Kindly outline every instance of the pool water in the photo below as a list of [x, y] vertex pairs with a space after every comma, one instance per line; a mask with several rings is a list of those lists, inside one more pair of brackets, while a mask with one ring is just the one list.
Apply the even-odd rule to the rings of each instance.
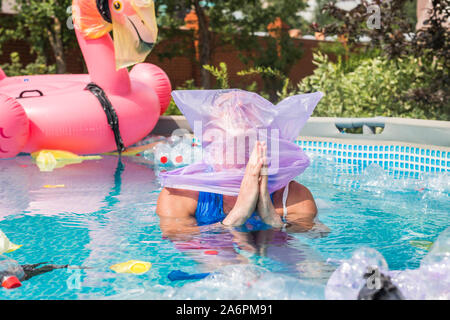
[[[450, 200], [450, 177], [448, 173], [420, 173], [413, 177], [397, 176], [374, 164], [364, 168], [359, 165], [339, 163], [333, 157], [310, 153], [312, 164], [297, 180], [309, 188], [318, 202], [320, 221], [332, 230], [327, 236], [316, 232], [292, 234], [270, 231], [258, 232], [231, 231], [208, 227], [176, 238], [163, 235], [155, 209], [160, 188], [156, 168], [142, 157], [124, 157], [120, 163], [115, 156], [70, 165], [48, 172], [41, 172], [28, 155], [0, 161], [0, 229], [15, 243], [23, 245], [20, 249], [6, 255], [22, 264], [43, 262], [88, 266], [83, 270], [56, 270], [25, 281], [22, 287], [12, 290], [0, 289], [0, 299], [169, 299], [173, 298], [212, 299], [323, 299], [327, 280], [338, 265], [337, 261], [349, 258], [356, 249], [363, 247], [375, 248], [384, 256], [391, 270], [418, 269], [421, 260], [427, 253], [426, 249], [412, 245], [411, 241], [434, 241], [442, 231], [449, 226]], [[134, 259], [152, 262], [151, 270], [141, 275], [114, 273], [109, 266]], [[189, 273], [212, 272], [211, 276], [203, 280], [171, 282], [167, 277], [170, 272], [178, 269]], [[217, 255], [204, 254], [208, 249], [217, 251]]]

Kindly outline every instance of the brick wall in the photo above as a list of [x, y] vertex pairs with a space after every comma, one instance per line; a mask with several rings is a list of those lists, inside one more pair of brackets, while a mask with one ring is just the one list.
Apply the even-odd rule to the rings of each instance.
[[[198, 86], [200, 83], [200, 66], [196, 63], [188, 56], [178, 56], [170, 59], [166, 58], [162, 60], [159, 59], [158, 54], [164, 51], [168, 43], [161, 42], [154, 49], [146, 61], [155, 64], [162, 68], [168, 75], [171, 80], [173, 88], [184, 84], [186, 80], [194, 79]], [[252, 77], [238, 77], [235, 72], [248, 68], [249, 66], [244, 65], [239, 58], [237, 50], [230, 46], [223, 46], [216, 49], [212, 59], [212, 64], [217, 66], [221, 62], [225, 62], [229, 68], [230, 83], [235, 86], [240, 86], [249, 84], [255, 80], [261, 86], [261, 80], [258, 76]], [[312, 50], [318, 46], [318, 40], [295, 39], [295, 41], [301, 42], [304, 53], [302, 57], [292, 68], [289, 76], [293, 83], [296, 83], [306, 76], [311, 74], [315, 67], [312, 63]], [[0, 54], [0, 64], [8, 63], [11, 52], [19, 52], [22, 63], [27, 64], [34, 61], [35, 57], [30, 51], [29, 45], [23, 41], [6, 42], [2, 47], [2, 54]], [[81, 53], [78, 46], [74, 46], [76, 47], [66, 54], [67, 62], [67, 68], [69, 73], [82, 73], [86, 72]], [[52, 62], [53, 58], [49, 51], [49, 61]], [[184, 36], [191, 36], [187, 32]]]
[[[153, 63], [161, 67], [168, 74], [174, 88], [182, 84], [187, 80], [194, 79], [196, 84], [200, 86], [200, 67], [198, 63], [192, 62], [190, 58], [181, 56], [171, 59], [159, 60], [157, 54], [161, 49], [157, 46], [147, 59], [148, 62]], [[217, 66], [222, 62], [226, 62], [229, 73], [229, 78], [231, 85], [241, 87], [255, 81], [261, 86], [262, 82], [259, 76], [253, 76], [239, 77], [236, 72], [250, 68], [242, 62], [239, 57], [239, 52], [231, 46], [225, 46], [216, 48], [211, 59], [211, 64]], [[312, 63], [313, 50], [318, 47], [319, 40], [300, 39], [293, 40], [301, 43], [303, 51], [303, 56], [291, 69], [289, 77], [295, 84], [305, 77], [313, 73], [316, 66]]]

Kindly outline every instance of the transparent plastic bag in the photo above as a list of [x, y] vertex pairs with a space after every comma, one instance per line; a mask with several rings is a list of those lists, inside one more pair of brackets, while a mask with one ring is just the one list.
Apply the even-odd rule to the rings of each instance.
[[194, 136], [199, 139], [202, 146], [201, 152], [195, 153], [195, 162], [188, 166], [160, 174], [162, 185], [167, 187], [217, 193], [229, 195], [238, 195], [246, 164], [257, 140], [266, 142], [267, 148], [269, 183], [269, 192], [273, 192], [284, 187], [293, 179], [302, 173], [309, 165], [309, 158], [294, 141], [319, 101], [324, 95], [320, 92], [292, 96], [275, 105], [257, 94], [237, 89], [228, 90], [187, 90], [173, 91], [172, 95], [177, 105], [185, 116], [194, 132]]

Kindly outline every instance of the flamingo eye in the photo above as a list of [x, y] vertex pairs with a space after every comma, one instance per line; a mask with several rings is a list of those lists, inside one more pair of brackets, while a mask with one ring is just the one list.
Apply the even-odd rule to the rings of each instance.
[[114, 11], [119, 12], [121, 12], [123, 9], [123, 5], [122, 1], [118, 0], [114, 0], [112, 4]]

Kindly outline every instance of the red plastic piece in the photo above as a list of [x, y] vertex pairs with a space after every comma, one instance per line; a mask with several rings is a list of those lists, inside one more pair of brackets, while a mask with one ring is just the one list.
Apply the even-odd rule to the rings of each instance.
[[168, 159], [168, 158], [164, 156], [160, 158], [161, 163], [163, 163], [163, 164], [167, 163]]
[[203, 252], [205, 253], [203, 254], [212, 255], [217, 255], [218, 253], [218, 251], [214, 250], [208, 250]]
[[7, 277], [2, 283], [2, 286], [7, 289], [13, 289], [21, 286], [22, 285], [18, 278], [14, 276], [9, 276], [11, 277]]
[[183, 156], [180, 155], [176, 157], [175, 160], [177, 163], [181, 163], [183, 160]]

